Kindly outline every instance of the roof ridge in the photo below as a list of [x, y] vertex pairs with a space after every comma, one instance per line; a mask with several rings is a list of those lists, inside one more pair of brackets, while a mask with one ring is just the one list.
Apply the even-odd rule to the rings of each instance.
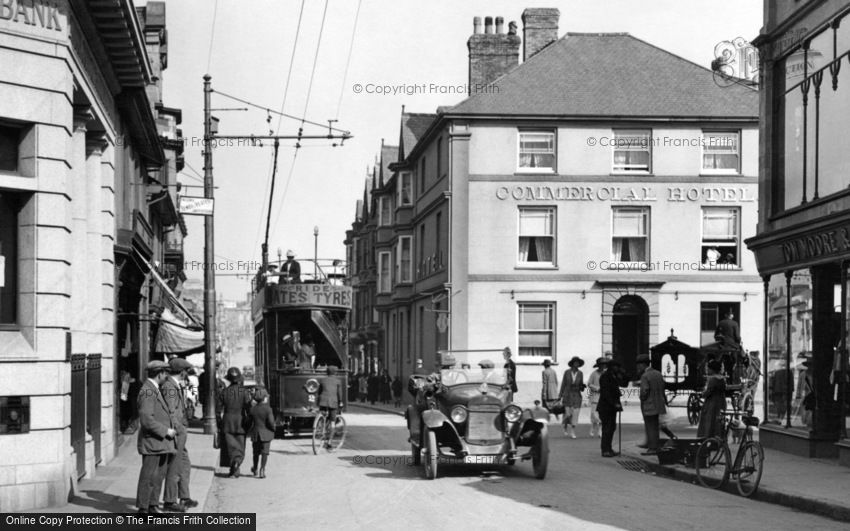
[[629, 34], [624, 34], [629, 37], [646, 45], [662, 52], [665, 54], [681, 61], [697, 67], [705, 71], [714, 75], [714, 71], [707, 67], [683, 57], [675, 53], [660, 47], [639, 37]]
[[567, 32], [564, 36], [631, 36], [631, 34], [627, 32]]

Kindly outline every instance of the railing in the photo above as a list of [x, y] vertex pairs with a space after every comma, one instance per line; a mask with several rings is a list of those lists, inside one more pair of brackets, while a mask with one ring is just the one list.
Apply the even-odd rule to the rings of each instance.
[[76, 455], [76, 467], [77, 479], [85, 475], [85, 445], [86, 423], [86, 354], [72, 354], [71, 359], [71, 445]]

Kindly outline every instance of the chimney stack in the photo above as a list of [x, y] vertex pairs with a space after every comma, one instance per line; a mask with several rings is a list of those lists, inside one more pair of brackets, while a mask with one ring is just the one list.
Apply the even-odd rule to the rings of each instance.
[[[484, 17], [484, 33], [481, 33], [481, 17], [474, 17], [473, 22], [474, 31], [467, 43], [469, 51], [469, 91], [471, 95], [485, 90], [485, 87], [514, 67], [519, 64], [519, 49], [521, 42], [520, 37], [514, 33], [504, 34], [504, 17], [495, 17], [495, 33], [493, 25], [493, 17]], [[511, 22], [511, 29], [515, 28], [516, 24]]]
[[558, 26], [560, 13], [558, 8], [527, 8], [522, 12], [523, 32], [523, 61], [528, 60], [532, 56], [550, 44], [558, 39]]

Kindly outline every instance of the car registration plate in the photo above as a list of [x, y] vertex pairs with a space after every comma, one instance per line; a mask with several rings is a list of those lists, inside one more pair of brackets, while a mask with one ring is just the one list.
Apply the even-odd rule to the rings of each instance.
[[464, 458], [464, 463], [469, 464], [482, 464], [493, 465], [501, 463], [501, 457], [497, 455], [465, 455]]

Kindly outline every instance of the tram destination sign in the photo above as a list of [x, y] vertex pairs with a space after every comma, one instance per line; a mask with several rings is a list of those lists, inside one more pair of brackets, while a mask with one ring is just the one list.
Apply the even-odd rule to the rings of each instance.
[[317, 307], [350, 310], [352, 298], [352, 288], [348, 286], [340, 286], [325, 284], [279, 284], [265, 286], [265, 307], [288, 307]]

